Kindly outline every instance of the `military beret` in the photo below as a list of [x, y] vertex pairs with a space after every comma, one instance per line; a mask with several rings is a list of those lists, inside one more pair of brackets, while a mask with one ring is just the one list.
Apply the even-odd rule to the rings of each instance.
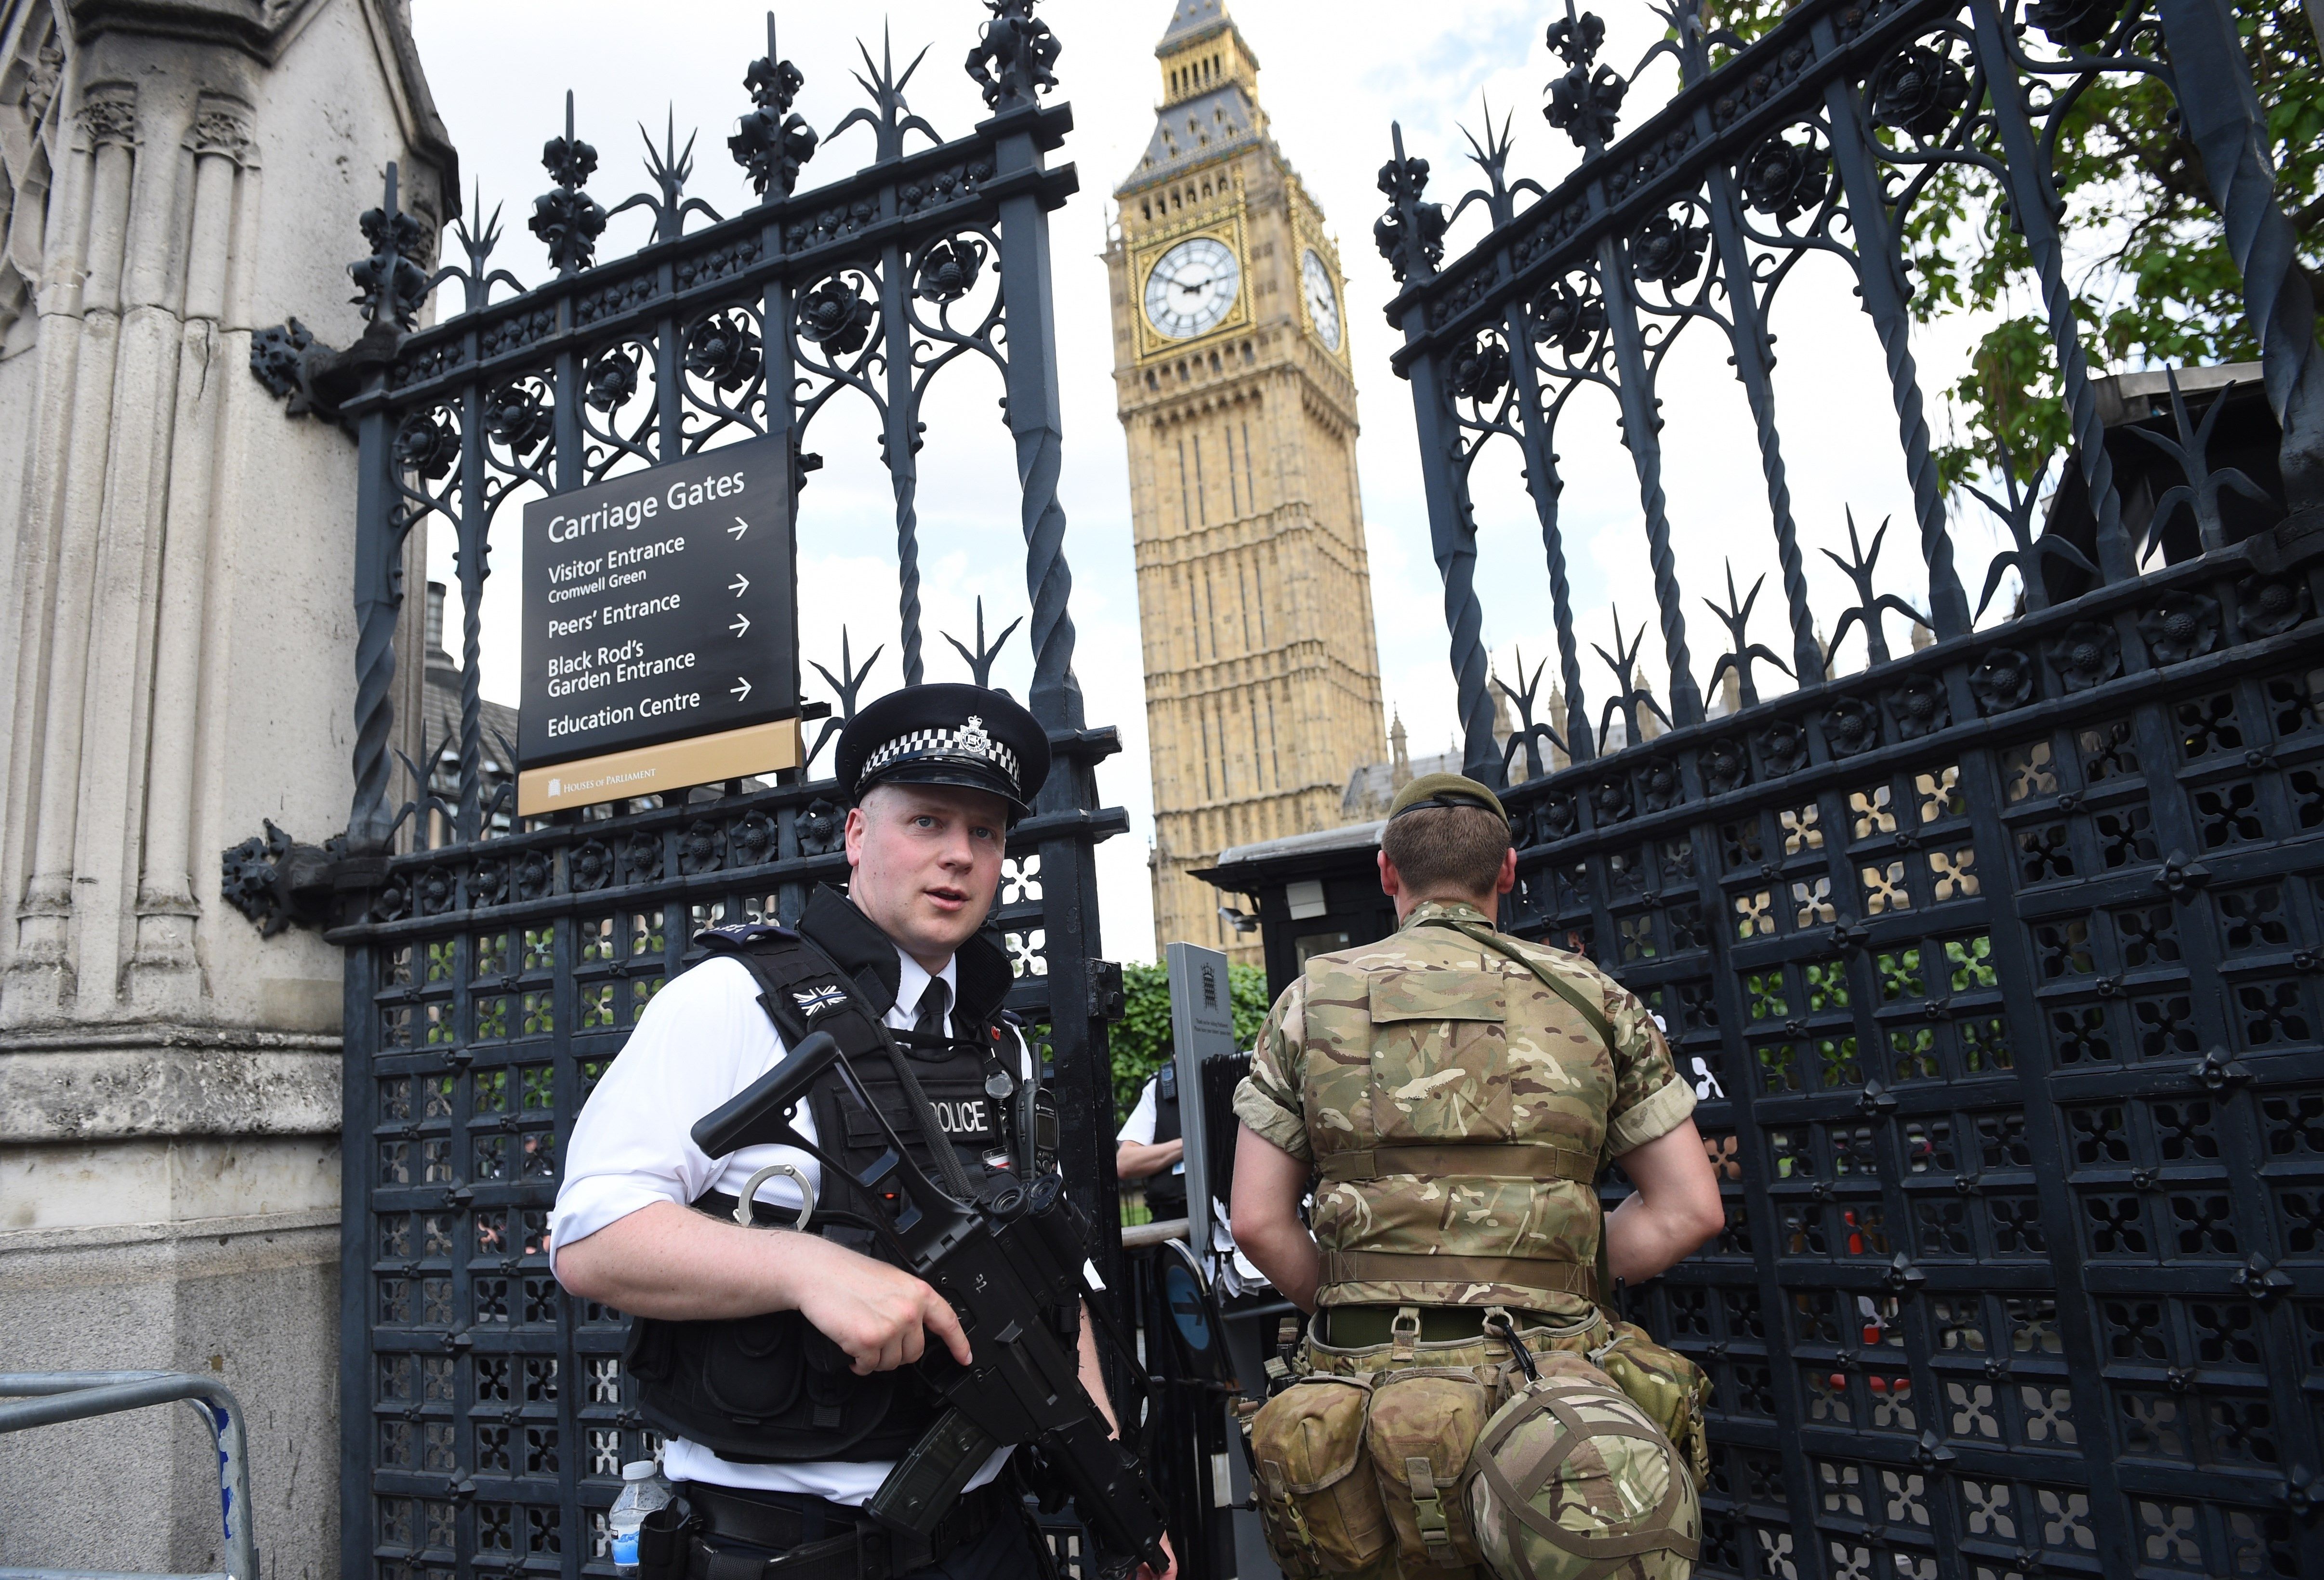
[[1390, 822], [1409, 811], [1424, 808], [1474, 807], [1488, 810], [1505, 820], [1507, 815], [1496, 795], [1486, 785], [1459, 775], [1442, 772], [1422, 776], [1409, 782], [1396, 795], [1389, 810]]
[[996, 795], [1009, 804], [1012, 820], [1028, 814], [1048, 773], [1050, 756], [1046, 731], [1027, 710], [1001, 693], [971, 684], [946, 683], [908, 686], [877, 699], [850, 719], [840, 732], [834, 766], [844, 791], [854, 800], [880, 783], [901, 783], [960, 786]]

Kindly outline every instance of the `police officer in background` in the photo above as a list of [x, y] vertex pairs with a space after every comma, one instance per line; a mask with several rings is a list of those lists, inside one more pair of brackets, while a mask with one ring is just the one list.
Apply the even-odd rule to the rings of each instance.
[[1185, 1148], [1176, 1061], [1167, 1060], [1144, 1085], [1137, 1103], [1117, 1134], [1117, 1176], [1124, 1181], [1146, 1180], [1144, 1195], [1152, 1220], [1157, 1223], [1185, 1217], [1189, 1208], [1184, 1162]]
[[[941, 1401], [910, 1368], [931, 1343], [969, 1365], [972, 1348], [951, 1306], [921, 1280], [880, 1258], [869, 1231], [815, 1220], [820, 1166], [796, 1148], [762, 1144], [713, 1160], [692, 1144], [691, 1126], [767, 1073], [807, 1033], [863, 1016], [852, 1034], [882, 1051], [853, 1059], [870, 1095], [930, 1175], [937, 1171], [915, 1112], [929, 1112], [978, 1187], [1004, 1173], [1029, 1181], [1053, 1166], [1056, 1113], [1003, 1002], [1012, 974], [1001, 949], [980, 932], [996, 896], [1009, 826], [1028, 812], [1050, 764], [1047, 735], [1030, 714], [999, 692], [932, 684], [894, 693], [861, 710], [841, 732], [835, 767], [853, 804], [844, 825], [849, 888], [818, 887], [794, 930], [763, 924], [711, 929], [696, 938], [711, 953], [657, 994], [576, 1122], [551, 1226], [555, 1272], [567, 1290], [632, 1316], [625, 1364], [639, 1382], [642, 1417], [668, 1437], [663, 1467], [699, 1520], [659, 1580], [887, 1580], [906, 1571], [955, 1580], [1025, 1580], [1047, 1573], [1004, 1447], [976, 1471], [919, 1563], [894, 1563], [862, 1507], [941, 1411]], [[858, 1171], [885, 1151], [885, 1138], [833, 1071], [810, 1090], [794, 1122], [801, 1134]], [[1112, 1425], [1086, 1317], [1079, 1336], [1081, 1382]], [[843, 1190], [831, 1191], [824, 1211], [861, 1209]]]
[[[1240, 1125], [1233, 1189], [1236, 1240], [1280, 1292], [1315, 1315], [1309, 1354], [1342, 1371], [1510, 1360], [1492, 1339], [1525, 1332], [1531, 1351], [1591, 1351], [1607, 1337], [1600, 1275], [1637, 1284], [1687, 1256], [1724, 1226], [1716, 1179], [1692, 1117], [1696, 1100], [1646, 1008], [1586, 959], [1496, 932], [1499, 900], [1515, 886], [1516, 859], [1503, 807], [1489, 787], [1450, 773], [1415, 779], [1397, 795], [1380, 841], [1379, 874], [1400, 925], [1387, 941], [1312, 958], [1274, 1006], [1234, 1104]], [[1435, 1487], [1414, 1486], [1406, 1516], [1425, 1506], [1436, 1519], [1415, 1524], [1433, 1575], [1459, 1574]], [[1643, 1575], [1684, 1575], [1693, 1543], [1681, 1533], [1666, 1553], [1634, 1546]], [[1610, 1157], [1637, 1189], [1614, 1213], [1603, 1216], [1591, 1182]], [[1491, 1566], [1502, 1580], [1612, 1572], [1554, 1556], [1542, 1567]], [[1672, 1468], [1651, 1498], [1694, 1503]], [[1422, 1345], [1484, 1346], [1434, 1362]], [[1298, 1208], [1315, 1179], [1312, 1234]], [[1446, 1503], [1460, 1464], [1438, 1467]]]

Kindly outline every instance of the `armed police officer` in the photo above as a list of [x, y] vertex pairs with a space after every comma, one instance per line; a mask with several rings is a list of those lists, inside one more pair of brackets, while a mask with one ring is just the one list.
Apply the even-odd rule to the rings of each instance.
[[[1002, 1001], [1012, 978], [1008, 959], [981, 931], [996, 896], [1009, 826], [1028, 812], [1050, 765], [1047, 736], [1032, 716], [1001, 693], [933, 684], [896, 692], [862, 709], [841, 732], [835, 767], [854, 804], [845, 822], [848, 890], [818, 887], [795, 929], [757, 925], [709, 929], [696, 939], [711, 953], [658, 993], [577, 1119], [551, 1226], [556, 1274], [567, 1290], [632, 1315], [625, 1364], [639, 1382], [641, 1415], [669, 1438], [663, 1465], [697, 1523], [679, 1532], [660, 1580], [881, 1580], [916, 1571], [955, 1580], [1027, 1580], [1049, 1567], [1035, 1548], [1005, 1446], [983, 1457], [932, 1535], [898, 1546], [862, 1511], [899, 1461], [930, 1436], [944, 1404], [916, 1365], [931, 1345], [969, 1367], [973, 1346], [952, 1304], [881, 1250], [812, 1156], [787, 1144], [745, 1145], [724, 1158], [705, 1155], [689, 1133], [817, 1032], [835, 1036], [861, 1085], [827, 1070], [797, 1107], [792, 1132], [856, 1173], [881, 1158], [893, 1132], [926, 1175], [967, 1179], [982, 1193], [1013, 1178], [1029, 1185], [1053, 1167], [1056, 1112]], [[1112, 1427], [1087, 1321], [1078, 1336], [1082, 1385]], [[940, 1129], [961, 1169], [928, 1147], [928, 1128]]]
[[[1481, 1563], [1500, 1580], [1562, 1580], [1582, 1574], [1681, 1577], [1694, 1557], [1704, 1384], [1692, 1364], [1600, 1309], [1608, 1279], [1641, 1282], [1688, 1255], [1724, 1225], [1716, 1179], [1691, 1116], [1696, 1102], [1645, 1006], [1584, 959], [1496, 932], [1499, 898], [1515, 886], [1516, 859], [1503, 807], [1486, 785], [1443, 773], [1416, 779], [1397, 795], [1382, 836], [1378, 868], [1400, 924], [1385, 942], [1312, 958], [1274, 1006], [1234, 1104], [1240, 1123], [1233, 1190], [1237, 1241], [1281, 1292], [1314, 1316], [1294, 1382], [1259, 1414], [1252, 1441], [1271, 1538], [1288, 1568], [1450, 1575]], [[1340, 1486], [1329, 1505], [1305, 1493], [1329, 1473], [1323, 1460], [1361, 1447], [1378, 1471], [1376, 1507]], [[1603, 1215], [1592, 1182], [1611, 1158], [1637, 1189], [1614, 1213]], [[1367, 1401], [1343, 1428], [1331, 1423], [1348, 1375], [1367, 1378]], [[1499, 1365], [1499, 1388], [1461, 1381], [1460, 1369]], [[1299, 1210], [1313, 1180], [1312, 1233]]]
[[1158, 1223], [1186, 1216], [1187, 1208], [1184, 1134], [1175, 1061], [1166, 1061], [1148, 1080], [1117, 1135], [1116, 1173], [1124, 1182], [1145, 1179], [1144, 1195], [1153, 1220]]

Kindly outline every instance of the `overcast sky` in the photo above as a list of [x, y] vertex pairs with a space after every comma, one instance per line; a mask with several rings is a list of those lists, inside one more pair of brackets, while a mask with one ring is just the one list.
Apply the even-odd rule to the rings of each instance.
[[[1513, 117], [1513, 172], [1554, 186], [1578, 156], [1539, 114], [1551, 69], [1541, 0], [1442, 0], [1427, 8], [1378, 0], [1228, 0], [1261, 64], [1260, 94], [1276, 140], [1319, 201], [1339, 239], [1363, 430], [1359, 451], [1386, 700], [1410, 729], [1415, 753], [1445, 749], [1455, 725], [1439, 583], [1431, 560], [1407, 387], [1387, 365], [1395, 337], [1379, 310], [1395, 287], [1370, 240], [1391, 120], [1434, 170], [1430, 195], [1452, 203], [1473, 177], [1459, 127], [1481, 125], [1480, 103]], [[579, 131], [602, 154], [592, 194], [608, 207], [643, 186], [639, 125], [699, 136], [690, 190], [730, 216], [752, 200], [724, 142], [748, 102], [741, 76], [764, 47], [764, 9], [733, 3], [411, 0], [414, 25], [430, 84], [460, 154], [463, 185], [503, 211], [496, 263], [533, 282], [549, 270], [523, 221], [549, 181], [538, 161], [575, 90]], [[1082, 191], [1051, 219], [1066, 446], [1063, 483], [1081, 675], [1092, 722], [1118, 725], [1126, 750], [1100, 774], [1101, 792], [1130, 810], [1134, 832], [1100, 850], [1105, 952], [1117, 959], [1151, 958], [1151, 914], [1145, 867], [1152, 824], [1123, 435], [1113, 409], [1111, 329], [1102, 253], [1118, 185], [1147, 146], [1160, 87], [1153, 51], [1171, 0], [1051, 0], [1040, 9], [1065, 45], [1057, 72], [1076, 127], [1058, 157], [1077, 167]], [[1844, 545], [1843, 506], [1869, 531], [1894, 513], [1882, 584], [1926, 607], [1895, 419], [1876, 340], [1837, 262], [1810, 258], [1776, 300], [1777, 395], [1795, 515], [1809, 545]], [[1789, 654], [1760, 468], [1747, 407], [1715, 329], [1697, 323], [1680, 337], [1662, 372], [1667, 491], [1696, 675], [1706, 678], [1725, 641], [1701, 599], [1724, 590], [1719, 565], [1731, 556], [1741, 585], [1767, 572], [1752, 636]], [[966, 678], [942, 631], [969, 638], [979, 595], [994, 630], [1027, 609], [1013, 464], [991, 372], [962, 367], [932, 387], [918, 501], [928, 678]], [[808, 445], [826, 460], [803, 495], [800, 521], [802, 656], [836, 670], [843, 623], [859, 660], [885, 644], [871, 690], [897, 684], [893, 502], [864, 411], [841, 408], [818, 418]], [[907, 96], [944, 136], [960, 135], [984, 112], [960, 65], [985, 13], [974, 0], [895, 0], [894, 5], [780, 8], [781, 48], [807, 78], [798, 108], [825, 133], [860, 102], [858, 37], [878, 55], [886, 24], [900, 64], [931, 45]], [[1610, 643], [1609, 602], [1649, 629], [1645, 669], [1665, 691], [1634, 469], [1618, 442], [1610, 396], [1579, 397], [1560, 430], [1565, 539], [1594, 712], [1608, 676], [1587, 644]], [[1486, 635], [1505, 677], [1521, 649], [1528, 667], [1554, 652], [1539, 529], [1510, 455], [1480, 465], [1476, 486]], [[517, 544], [497, 533], [484, 667], [486, 695], [515, 702]], [[1606, 60], [1626, 73], [1659, 32], [1643, 0], [1609, 0]], [[1956, 321], [1916, 342], [1926, 389], [1954, 380], [1975, 326]], [[816, 153], [803, 190], [871, 161], [869, 132], [857, 127]], [[1974, 597], [1995, 541], [1982, 520], [1960, 524], [1960, 574]], [[1811, 549], [1810, 583], [1827, 626], [1849, 601], [1838, 570]], [[1631, 88], [1631, 121], [1674, 84], [1665, 60]], [[643, 239], [642, 215], [614, 220], [599, 255], [617, 257]], [[1028, 670], [1021, 629], [995, 675], [1020, 697]], [[447, 533], [431, 541], [432, 576], [453, 580]], [[1473, 210], [1453, 243], [1476, 234]]]

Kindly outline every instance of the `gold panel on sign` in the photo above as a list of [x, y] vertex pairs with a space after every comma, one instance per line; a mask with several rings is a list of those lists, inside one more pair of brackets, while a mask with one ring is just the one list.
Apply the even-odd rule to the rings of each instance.
[[523, 818], [616, 800], [674, 793], [701, 785], [765, 775], [801, 766], [802, 722], [795, 718], [521, 771], [518, 782], [518, 814]]

